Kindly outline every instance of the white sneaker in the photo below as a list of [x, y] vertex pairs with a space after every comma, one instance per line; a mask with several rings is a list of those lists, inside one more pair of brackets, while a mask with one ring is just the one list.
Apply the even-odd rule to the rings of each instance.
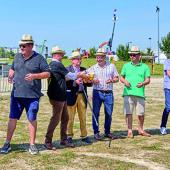
[[165, 127], [161, 127], [160, 129], [160, 133], [163, 135], [166, 135], [167, 133], [167, 131]]

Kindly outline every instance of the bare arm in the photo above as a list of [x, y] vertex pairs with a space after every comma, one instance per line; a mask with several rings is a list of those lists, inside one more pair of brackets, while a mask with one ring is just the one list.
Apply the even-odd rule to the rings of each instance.
[[114, 76], [116, 77], [111, 78], [106, 81], [107, 85], [109, 83], [115, 83], [119, 81], [119, 77], [118, 76]]
[[131, 87], [131, 84], [126, 80], [124, 76], [120, 76], [120, 81], [127, 87]]
[[140, 87], [148, 85], [150, 82], [150, 77], [147, 77], [144, 82], [142, 82], [138, 83], [137, 87], [140, 88]]
[[48, 72], [44, 72], [40, 73], [30, 73], [25, 76], [25, 80], [30, 81], [34, 80], [35, 79], [42, 79], [49, 78], [50, 77], [50, 73]]

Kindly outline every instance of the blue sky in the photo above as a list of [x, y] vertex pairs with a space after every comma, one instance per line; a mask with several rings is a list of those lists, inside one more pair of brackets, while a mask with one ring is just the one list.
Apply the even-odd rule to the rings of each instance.
[[113, 50], [115, 50], [119, 44], [125, 44], [131, 41], [133, 45], [138, 45], [143, 50], [150, 46], [150, 42], [148, 38], [151, 37], [151, 44], [152, 49], [157, 49], [157, 19], [156, 6], [160, 6], [160, 38], [170, 32], [170, 0], [83, 0], [25, 0], [0, 0], [0, 21], [1, 25], [0, 32], [0, 46], [17, 47], [22, 34], [27, 33], [31, 34], [37, 45], [38, 44], [42, 44], [43, 40], [47, 39], [46, 45], [50, 48], [55, 45], [58, 45], [64, 49], [69, 54], [71, 50], [80, 47], [83, 49], [87, 49], [91, 47], [98, 47], [99, 44], [105, 41], [108, 41], [111, 36], [113, 24], [112, 18], [114, 9], [117, 9], [118, 22], [116, 22], [115, 33], [113, 41]]

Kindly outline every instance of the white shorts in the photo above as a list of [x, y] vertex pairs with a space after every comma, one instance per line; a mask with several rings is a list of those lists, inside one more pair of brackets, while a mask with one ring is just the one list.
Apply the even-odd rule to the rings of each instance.
[[133, 114], [134, 109], [136, 110], [136, 114], [139, 115], [144, 115], [145, 111], [145, 99], [141, 97], [133, 96], [124, 96], [124, 114]]

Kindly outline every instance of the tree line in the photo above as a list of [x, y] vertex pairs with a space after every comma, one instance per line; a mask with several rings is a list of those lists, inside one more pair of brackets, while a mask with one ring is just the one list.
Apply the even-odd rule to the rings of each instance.
[[[127, 61], [131, 58], [130, 57], [128, 53], [130, 46], [129, 48], [129, 44], [127, 45], [120, 44], [117, 48], [115, 54], [118, 56], [119, 60]], [[161, 42], [159, 45], [160, 48], [163, 53], [164, 51], [164, 53], [167, 57], [168, 58], [170, 59], [170, 32], [164, 37], [162, 37]], [[14, 58], [15, 54], [16, 53], [11, 50], [7, 50], [6, 48], [2, 47], [0, 47], [0, 58]], [[154, 55], [152, 50], [151, 48], [147, 48], [145, 52], [143, 51], [141, 52], [142, 56], [152, 56]], [[95, 58], [95, 54], [97, 50], [97, 48], [95, 47], [89, 49], [89, 57], [91, 58]]]

